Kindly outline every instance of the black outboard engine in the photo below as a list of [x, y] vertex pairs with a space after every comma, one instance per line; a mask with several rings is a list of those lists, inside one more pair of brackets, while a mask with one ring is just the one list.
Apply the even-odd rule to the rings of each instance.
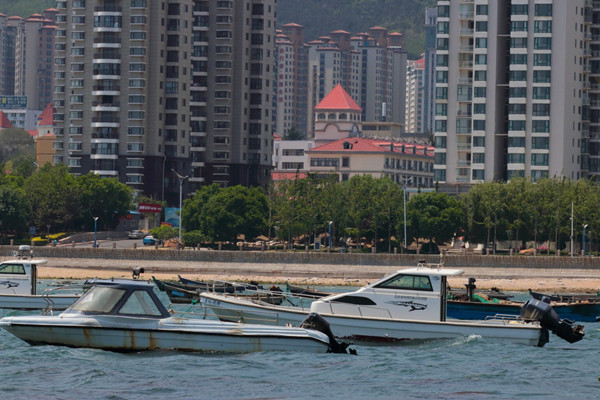
[[576, 342], [580, 340], [584, 337], [584, 326], [580, 325], [575, 325], [574, 321], [566, 319], [561, 319], [549, 304], [549, 299], [545, 298], [542, 300], [531, 298], [521, 308], [520, 313], [521, 317], [526, 320], [530, 320], [539, 321], [542, 328], [548, 329], [558, 336], [570, 343]]
[[[344, 343], [339, 343], [334, 337], [329, 324], [323, 317], [316, 313], [310, 313], [306, 318], [301, 324], [300, 327], [305, 329], [309, 329], [316, 330], [323, 333], [328, 336], [329, 340], [329, 353], [348, 353], [347, 349], [350, 344]], [[351, 349], [348, 351], [352, 354], [356, 354], [356, 350]]]

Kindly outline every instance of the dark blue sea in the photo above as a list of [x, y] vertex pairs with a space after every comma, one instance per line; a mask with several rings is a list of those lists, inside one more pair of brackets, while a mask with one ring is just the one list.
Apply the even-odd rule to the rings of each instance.
[[[32, 347], [0, 329], [0, 399], [245, 399], [531, 399], [600, 399], [600, 323], [585, 323], [585, 339], [572, 345], [554, 336], [543, 349], [476, 337], [411, 343], [391, 346], [355, 344], [358, 355], [324, 354], [320, 355], [286, 352], [233, 355], [180, 353], [164, 351], [123, 354], [97, 350], [44, 346]], [[0, 316], [20, 314], [10, 310], [0, 310]]]

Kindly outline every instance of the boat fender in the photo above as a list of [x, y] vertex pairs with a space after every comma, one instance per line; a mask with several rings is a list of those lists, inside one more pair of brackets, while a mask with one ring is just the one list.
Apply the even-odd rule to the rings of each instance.
[[345, 353], [356, 354], [356, 350], [350, 349], [348, 352], [347, 349], [350, 344], [342, 342], [343, 343], [337, 342], [331, 330], [328, 322], [321, 316], [317, 313], [310, 313], [301, 324], [300, 327], [305, 329], [309, 329], [316, 330], [323, 333], [328, 336], [329, 340], [329, 353]]
[[574, 343], [580, 340], [584, 337], [584, 326], [575, 324], [574, 322], [567, 319], [561, 319], [554, 309], [545, 301], [532, 298], [525, 302], [521, 308], [520, 314], [523, 319], [531, 321], [539, 321], [542, 328], [548, 329], [558, 336], [570, 343]]

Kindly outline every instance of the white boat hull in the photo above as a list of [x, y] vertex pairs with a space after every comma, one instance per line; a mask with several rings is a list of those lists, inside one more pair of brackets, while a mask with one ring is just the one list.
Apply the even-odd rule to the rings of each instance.
[[298, 328], [265, 326], [227, 323], [207, 320], [174, 318], [158, 320], [134, 318], [121, 318], [116, 324], [108, 319], [70, 316], [66, 317], [57, 316], [53, 317], [21, 316], [3, 318], [0, 322], [0, 327], [32, 345], [59, 345], [63, 346], [93, 348], [124, 352], [154, 350], [171, 350], [205, 352], [243, 353], [259, 351], [299, 351], [315, 353], [324, 353], [328, 351], [329, 341], [326, 335], [319, 332]]
[[[424, 340], [435, 339], [446, 339], [472, 335], [495, 339], [508, 340], [515, 343], [537, 346], [540, 342], [541, 328], [538, 324], [530, 323], [519, 323], [510, 319], [491, 319], [483, 321], [465, 321], [459, 320], [443, 321], [424, 321], [369, 317], [361, 317], [333, 314], [321, 311], [319, 314], [329, 323], [332, 332], [337, 338], [369, 341], [374, 342], [390, 342], [418, 339]], [[230, 296], [225, 296], [209, 293], [202, 293], [201, 302], [222, 320], [278, 325], [289, 324], [296, 326], [307, 317], [310, 310], [293, 309], [292, 307], [272, 306], [257, 304]]]
[[30, 295], [8, 294], [0, 294], [0, 308], [5, 309], [30, 310], [40, 310], [51, 307], [54, 310], [61, 311], [71, 306], [80, 296], [78, 295], [53, 295], [49, 296], [45, 295]]

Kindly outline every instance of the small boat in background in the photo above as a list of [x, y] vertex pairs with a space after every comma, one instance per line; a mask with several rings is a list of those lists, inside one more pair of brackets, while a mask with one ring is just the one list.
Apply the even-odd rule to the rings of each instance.
[[43, 259], [34, 259], [32, 249], [27, 245], [22, 245], [17, 252], [13, 253], [14, 259], [0, 263], [0, 308], [24, 310], [43, 310], [47, 312], [54, 310], [64, 310], [75, 302], [81, 295], [83, 290], [80, 285], [70, 285], [58, 286], [45, 290], [42, 294], [38, 293], [37, 267], [48, 262]]
[[530, 288], [529, 293], [532, 297], [536, 299], [541, 300], [545, 297], [549, 299], [552, 302], [570, 303], [585, 302], [593, 302], [595, 303], [600, 302], [600, 293], [596, 293], [595, 295], [585, 294], [546, 294], [537, 292], [533, 292]]
[[[273, 287], [269, 290], [254, 289], [259, 286], [252, 284], [249, 285], [222, 281], [208, 282], [201, 282], [185, 280], [186, 283], [181, 283], [181, 277], [179, 282], [174, 282], [159, 280], [153, 276], [152, 279], [159, 290], [166, 293], [171, 303], [178, 304], [190, 304], [199, 302], [200, 299], [199, 294], [203, 292], [218, 293], [227, 294], [239, 297], [256, 299], [271, 304], [281, 304], [284, 298], [279, 287]], [[196, 284], [192, 283], [187, 282], [196, 282]]]
[[295, 296], [302, 297], [320, 298], [328, 296], [334, 293], [316, 290], [316, 289], [299, 286], [292, 285], [286, 282], [286, 288], [287, 292], [294, 294]]
[[235, 353], [243, 353], [259, 351], [298, 351], [315, 353], [336, 352], [346, 353], [347, 344], [339, 344], [327, 330], [327, 322], [317, 315], [310, 316], [300, 328], [233, 323], [171, 315], [154, 292], [154, 285], [148, 282], [133, 280], [112, 280], [104, 282], [98, 281], [74, 304], [58, 316], [23, 316], [5, 317], [0, 320], [0, 327], [31, 345], [53, 345], [101, 349], [122, 352], [153, 350], [168, 350]]

